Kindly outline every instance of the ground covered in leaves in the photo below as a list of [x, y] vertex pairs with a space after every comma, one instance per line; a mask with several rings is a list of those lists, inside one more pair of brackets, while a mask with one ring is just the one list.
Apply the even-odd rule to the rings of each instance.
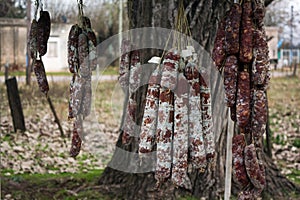
[[[112, 197], [104, 196], [97, 192], [101, 189], [97, 185], [97, 181], [103, 170], [111, 158], [118, 135], [119, 124], [122, 112], [122, 93], [116, 81], [97, 82], [93, 83], [93, 95], [92, 115], [86, 119], [84, 126], [85, 130], [83, 148], [77, 159], [70, 158], [68, 154], [71, 140], [72, 123], [67, 120], [68, 102], [68, 82], [55, 83], [50, 81], [50, 95], [64, 130], [64, 137], [61, 136], [46, 99], [38, 90], [35, 82], [29, 87], [19, 83], [20, 95], [22, 102], [27, 130], [23, 133], [19, 132], [14, 133], [6, 92], [6, 87], [1, 82], [0, 89], [1, 100], [0, 104], [1, 158], [1, 199], [112, 199]], [[287, 175], [292, 180], [300, 185], [300, 135], [299, 131], [300, 121], [300, 78], [283, 77], [272, 79], [270, 88], [268, 92], [272, 150], [273, 157], [278, 166], [282, 169], [282, 173]]]
[[8, 104], [5, 87], [1, 86], [2, 101], [0, 106], [1, 114], [1, 124], [0, 128], [1, 132], [1, 168], [4, 175], [28, 173], [54, 174], [66, 172], [74, 173], [77, 172], [85, 172], [96, 169], [103, 169], [111, 158], [118, 135], [118, 115], [114, 116], [111, 105], [111, 98], [116, 82], [111, 82], [99, 83], [94, 90], [94, 99], [93, 110], [90, 116], [84, 121], [84, 130], [82, 151], [76, 159], [70, 158], [69, 153], [73, 123], [67, 119], [68, 109], [68, 82], [63, 82], [50, 84], [50, 96], [52, 100], [64, 131], [64, 135], [62, 137], [57, 125], [54, 121], [53, 115], [46, 99], [39, 91], [35, 82], [31, 87], [19, 84], [20, 95], [24, 112], [26, 131], [14, 133], [13, 125]]
[[270, 88], [268, 92], [269, 106], [269, 119], [271, 132], [272, 152], [273, 160], [274, 158], [276, 164], [282, 169], [282, 173], [287, 175], [292, 180], [300, 184], [300, 77], [280, 77], [278, 78], [272, 78]]

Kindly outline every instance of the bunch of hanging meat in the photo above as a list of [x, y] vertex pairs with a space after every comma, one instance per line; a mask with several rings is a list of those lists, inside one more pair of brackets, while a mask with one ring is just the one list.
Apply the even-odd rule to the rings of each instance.
[[[145, 102], [144, 114], [140, 128], [136, 125], [134, 116], [137, 107], [135, 98], [132, 98], [141, 80], [141, 70], [139, 52], [133, 48], [129, 40], [124, 40], [122, 44], [122, 53], [120, 65], [120, 71], [119, 82], [121, 86], [129, 91], [127, 108], [124, 121], [122, 138], [123, 144], [129, 144], [133, 137], [138, 137], [139, 141], [139, 156], [142, 163], [156, 153], [156, 160], [155, 177], [158, 187], [166, 181], [171, 180], [176, 186], [191, 189], [192, 185], [188, 173], [188, 165], [203, 172], [214, 159], [215, 144], [213, 131], [210, 89], [208, 74], [205, 73], [205, 69], [200, 70], [196, 63], [191, 59], [184, 59], [177, 50], [170, 51], [166, 53], [161, 64], [157, 63], [158, 67], [153, 72], [149, 79]], [[140, 134], [134, 135], [138, 130]]]
[[91, 111], [92, 90], [91, 85], [91, 80], [92, 70], [95, 70], [97, 66], [96, 47], [96, 36], [91, 27], [91, 23], [89, 18], [83, 15], [80, 19], [80, 25], [76, 24], [71, 27], [68, 38], [68, 60], [69, 70], [73, 75], [70, 85], [69, 115], [68, 116], [69, 119], [74, 119], [74, 124], [72, 140], [72, 144], [70, 152], [70, 156], [75, 157], [79, 154], [81, 146], [82, 141], [81, 137], [83, 133], [83, 119], [89, 115]]
[[232, 120], [236, 122], [239, 129], [238, 134], [233, 137], [233, 144], [232, 148], [233, 156], [233, 177], [240, 187], [241, 191], [239, 195], [239, 199], [256, 199], [260, 194], [266, 185], [265, 170], [263, 163], [263, 148], [262, 143], [263, 135], [266, 131], [267, 111], [267, 104], [266, 91], [270, 79], [269, 68], [268, 44], [267, 43], [265, 30], [263, 21], [265, 13], [264, 0], [243, 0], [241, 4], [234, 2], [224, 18], [220, 23], [215, 42], [213, 53], [213, 59], [217, 68], [220, 72], [224, 71], [224, 86], [226, 95], [225, 99], [228, 107], [230, 108]]
[[36, 19], [33, 19], [31, 26], [28, 42], [28, 47], [29, 53], [33, 61], [33, 65], [35, 74], [37, 79], [37, 82], [42, 93], [43, 93], [47, 96], [48, 90], [49, 92], [49, 87], [43, 62], [42, 61], [42, 56], [44, 56], [47, 52], [47, 43], [50, 35], [51, 23], [49, 12], [41, 10], [39, 18], [37, 22]]

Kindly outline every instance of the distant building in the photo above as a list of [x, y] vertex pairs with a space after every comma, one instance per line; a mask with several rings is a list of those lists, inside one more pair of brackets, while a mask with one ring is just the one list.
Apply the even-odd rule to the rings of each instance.
[[45, 64], [46, 71], [63, 71], [67, 70], [67, 44], [69, 31], [72, 25], [70, 24], [52, 24], [51, 27], [51, 31], [49, 41], [48, 39], [47, 53], [43, 58], [44, 66]]
[[279, 32], [279, 28], [277, 27], [266, 27], [266, 33], [268, 42], [269, 50], [269, 57], [271, 61], [276, 62], [278, 61], [278, 44]]
[[0, 63], [2, 67], [5, 64], [11, 64], [9, 65], [16, 64], [21, 66], [25, 66], [26, 61], [25, 56], [26, 55], [27, 25], [26, 20], [22, 19], [2, 18], [0, 18]]
[[269, 39], [268, 43], [269, 49], [269, 55], [271, 63], [272, 63], [274, 67], [275, 65], [279, 68], [281, 68], [285, 66], [288, 66], [294, 63], [300, 63], [300, 46], [294, 46], [291, 48], [286, 48], [286, 47], [278, 49], [278, 42], [279, 28], [277, 27], [266, 27], [266, 34], [268, 39]]
[[288, 66], [295, 63], [300, 63], [300, 46], [295, 46], [291, 48], [284, 48], [280, 49], [280, 64], [283, 66]]
[[[0, 18], [0, 61], [1, 67], [7, 63], [11, 65], [14, 64], [22, 67], [26, 67], [26, 59], [27, 37], [27, 23], [25, 19]], [[67, 70], [67, 46], [68, 34], [72, 24], [65, 24], [61, 23], [59, 24], [51, 24], [51, 30], [50, 37], [48, 41], [48, 45], [47, 54], [42, 57], [46, 70], [47, 71], [63, 71]]]

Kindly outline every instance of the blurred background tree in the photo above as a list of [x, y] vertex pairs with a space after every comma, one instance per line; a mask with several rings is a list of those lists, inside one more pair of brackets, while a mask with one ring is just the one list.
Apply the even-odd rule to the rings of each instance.
[[13, 18], [24, 18], [26, 15], [26, 0], [17, 0], [19, 1], [13, 0], [0, 0], [0, 17]]

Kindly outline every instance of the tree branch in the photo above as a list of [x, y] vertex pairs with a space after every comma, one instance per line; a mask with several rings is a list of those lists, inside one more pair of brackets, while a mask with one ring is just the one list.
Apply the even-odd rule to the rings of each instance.
[[265, 5], [266, 7], [274, 1], [275, 0], [265, 0]]

